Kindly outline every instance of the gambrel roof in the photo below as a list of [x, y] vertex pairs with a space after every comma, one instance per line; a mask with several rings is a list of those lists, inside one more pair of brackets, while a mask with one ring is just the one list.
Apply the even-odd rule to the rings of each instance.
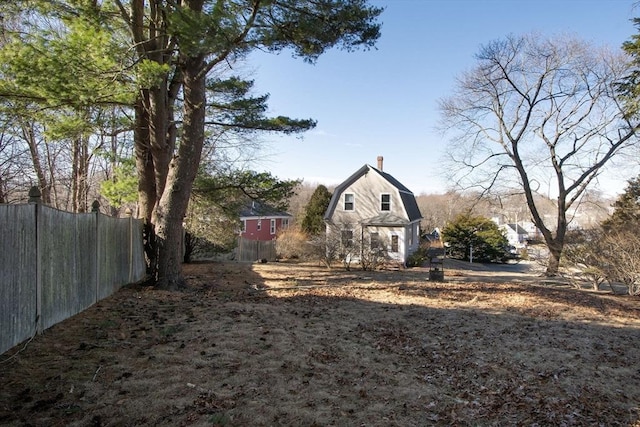
[[384, 223], [388, 224], [390, 220], [398, 224], [407, 224], [419, 220], [423, 218], [418, 206], [414, 195], [410, 190], [391, 175], [376, 168], [370, 165], [366, 164], [334, 189], [334, 191], [326, 213], [324, 219], [330, 220], [343, 192], [359, 179], [368, 173], [373, 173], [377, 174], [383, 178], [394, 188], [398, 190], [402, 202], [407, 215], [407, 219], [396, 217], [392, 218], [384, 217], [385, 214], [366, 220], [366, 224], [375, 225], [375, 223]]

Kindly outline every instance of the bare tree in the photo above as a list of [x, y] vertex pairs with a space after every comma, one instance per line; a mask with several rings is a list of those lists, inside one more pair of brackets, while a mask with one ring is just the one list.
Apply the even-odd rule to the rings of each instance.
[[[627, 72], [627, 62], [623, 56], [570, 38], [546, 39], [537, 34], [518, 37], [512, 36], [484, 45], [477, 56], [478, 66], [459, 77], [455, 94], [440, 103], [444, 128], [453, 135], [450, 159], [454, 165], [450, 177], [463, 188], [489, 193], [516, 187], [524, 193], [531, 219], [540, 230], [550, 253], [547, 275], [557, 274], [571, 212], [581, 203], [586, 190], [595, 182], [611, 159], [636, 142], [635, 135], [637, 124], [627, 121], [613, 85]], [[535, 194], [545, 193], [556, 201], [557, 213], [551, 220], [542, 214]]]

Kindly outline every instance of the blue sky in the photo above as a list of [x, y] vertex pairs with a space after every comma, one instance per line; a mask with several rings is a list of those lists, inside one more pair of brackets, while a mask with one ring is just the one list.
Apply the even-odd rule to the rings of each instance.
[[[306, 183], [332, 185], [341, 182], [366, 163], [376, 166], [377, 155], [384, 156], [384, 170], [393, 175], [416, 194], [445, 192], [448, 186], [438, 168], [447, 143], [435, 128], [439, 117], [438, 100], [452, 93], [455, 77], [475, 64], [474, 56], [481, 45], [509, 34], [522, 34], [534, 31], [547, 35], [570, 34], [599, 45], [605, 44], [618, 48], [636, 32], [630, 18], [640, 15], [640, 10], [633, 10], [633, 0], [372, 0], [372, 4], [386, 8], [381, 17], [382, 35], [375, 50], [349, 53], [333, 50], [320, 57], [315, 65], [307, 64], [286, 52], [276, 55], [261, 53], [251, 54], [249, 67], [253, 70], [257, 93], [270, 93], [270, 114], [318, 120], [318, 127], [300, 137], [268, 136], [264, 138], [265, 147], [264, 156], [254, 168], [267, 170], [281, 179], [303, 179]], [[609, 190], [621, 191], [634, 172], [629, 171], [610, 184]]]

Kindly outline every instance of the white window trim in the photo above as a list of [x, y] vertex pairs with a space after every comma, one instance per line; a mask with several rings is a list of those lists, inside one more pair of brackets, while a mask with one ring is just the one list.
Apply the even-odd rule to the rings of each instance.
[[271, 219], [270, 222], [270, 234], [273, 235], [276, 233], [276, 219]]
[[[344, 193], [343, 196], [343, 210], [346, 211], [350, 212], [355, 211], [355, 194], [353, 193]], [[347, 202], [346, 199], [347, 195], [353, 196], [351, 201], [352, 207], [351, 209], [347, 209], [346, 206]]]
[[411, 226], [409, 232], [409, 247], [413, 247], [414, 239], [414, 234], [415, 224], [411, 224]]
[[[400, 236], [397, 234], [391, 234], [390, 239], [390, 243], [389, 248], [390, 252], [395, 253], [399, 253], [400, 251]], [[397, 242], [397, 247], [395, 251], [393, 248], [393, 242], [394, 238], [395, 238]]]
[[[380, 211], [383, 212], [390, 212], [392, 207], [391, 204], [391, 194], [389, 193], [381, 193], [380, 198]], [[388, 202], [387, 203], [389, 208], [386, 210], [382, 209], [383, 203], [383, 196], [388, 196], [389, 198]]]
[[377, 231], [375, 232], [370, 232], [369, 238], [370, 242], [370, 248], [371, 250], [378, 249], [381, 247], [380, 235]]

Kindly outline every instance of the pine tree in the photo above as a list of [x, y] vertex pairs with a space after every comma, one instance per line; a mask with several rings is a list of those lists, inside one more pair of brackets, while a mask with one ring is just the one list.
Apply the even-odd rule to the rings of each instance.
[[442, 232], [444, 241], [449, 244], [451, 256], [455, 258], [469, 260], [471, 251], [474, 259], [481, 261], [499, 261], [504, 259], [505, 253], [505, 249], [508, 244], [508, 240], [496, 223], [489, 219], [481, 216], [473, 216], [469, 214], [461, 214], [453, 221], [445, 226]]
[[640, 224], [640, 175], [636, 178], [629, 180], [626, 188], [613, 205], [614, 211], [611, 217], [602, 223], [603, 228], [608, 231], [635, 228]]
[[324, 215], [331, 198], [331, 194], [324, 185], [319, 185], [312, 195], [306, 207], [304, 217], [301, 226], [302, 230], [310, 235], [318, 235], [325, 230]]

